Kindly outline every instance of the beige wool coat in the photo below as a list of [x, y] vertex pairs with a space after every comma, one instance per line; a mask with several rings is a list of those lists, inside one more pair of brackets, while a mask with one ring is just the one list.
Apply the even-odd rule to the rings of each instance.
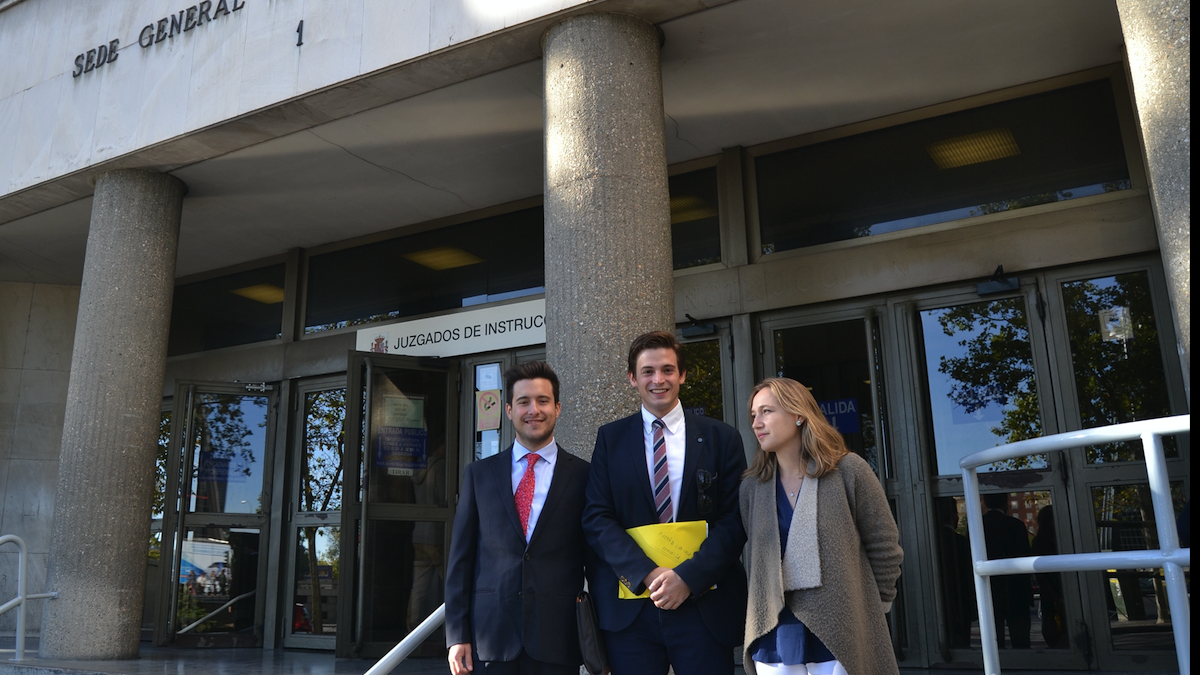
[[749, 675], [756, 673], [749, 651], [752, 642], [775, 627], [784, 604], [826, 645], [850, 675], [899, 674], [885, 617], [894, 599], [903, 554], [898, 542], [898, 530], [879, 481], [864, 459], [850, 453], [842, 458], [836, 468], [820, 478], [805, 477], [788, 535], [787, 557], [782, 562], [776, 506], [776, 479], [763, 482], [752, 476], [743, 480], [740, 490], [740, 506], [749, 546], [749, 597], [744, 649], [744, 668]]

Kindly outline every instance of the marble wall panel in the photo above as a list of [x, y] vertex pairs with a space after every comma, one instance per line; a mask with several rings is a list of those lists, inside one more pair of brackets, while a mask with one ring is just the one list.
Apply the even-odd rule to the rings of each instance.
[[[23, 93], [16, 93], [0, 99], [0, 193], [7, 191], [12, 168], [20, 120], [21, 105], [23, 98]], [[0, 73], [13, 69], [0, 68]]]
[[[6, 464], [10, 455], [16, 422], [19, 400], [21, 371], [14, 369], [0, 368], [0, 464]], [[5, 483], [2, 475], [0, 475], [0, 492], [5, 491]]]
[[247, 28], [247, 23], [241, 15], [244, 9], [229, 16], [222, 16], [210, 25], [206, 25], [192, 31], [186, 37], [194, 42], [190, 78], [186, 126], [190, 129], [200, 128], [214, 124], [238, 114], [238, 97], [230, 93], [236, 91], [234, 84], [241, 80]]
[[340, 3], [331, 3], [318, 0], [307, 0], [305, 4], [303, 46], [299, 48], [300, 56], [297, 85], [299, 91], [310, 91], [359, 75], [363, 27], [363, 0], [346, 0]]
[[0, 368], [11, 369], [21, 369], [23, 362], [29, 315], [33, 297], [34, 285], [26, 283], [0, 282]]
[[477, 0], [441, 0], [432, 4], [430, 19], [429, 51], [442, 49], [500, 29], [504, 27], [505, 12], [495, 8], [496, 3], [488, 3]]
[[189, 84], [193, 52], [188, 40], [188, 33], [174, 38], [167, 38], [143, 50], [146, 62], [139, 94], [142, 98], [135, 146], [144, 147], [181, 134], [186, 130]]
[[51, 461], [57, 462], [61, 445], [69, 372], [22, 370], [19, 397], [10, 457]]
[[109, 75], [113, 73], [113, 64], [108, 64], [94, 72], [78, 77], [64, 76], [58, 115], [54, 129], [48, 170], [52, 174], [66, 173], [74, 167], [87, 164], [92, 153], [94, 133], [100, 93]]
[[362, 72], [367, 73], [429, 52], [429, 29], [432, 0], [364, 0], [363, 11], [363, 39], [360, 62]]
[[27, 370], [50, 370], [66, 372], [70, 370], [80, 291], [80, 287], [56, 285], [38, 284], [34, 288], [29, 319], [23, 367]]
[[3, 500], [3, 514], [0, 518], [0, 532], [17, 535], [23, 539], [31, 553], [44, 553], [49, 551], [53, 513], [53, 505], [59, 464], [57, 460], [10, 458], [7, 462], [7, 478]]
[[39, 182], [49, 177], [50, 154], [63, 81], [70, 78], [69, 72], [33, 86], [24, 92], [12, 159], [10, 188], [14, 189]]
[[298, 93], [297, 84], [301, 48], [295, 47], [296, 40], [295, 29], [304, 15], [304, 2], [248, 3], [240, 12], [239, 20], [247, 23], [241, 82], [238, 91], [238, 107], [240, 111], [249, 112], [292, 97]]
[[[25, 2], [4, 11], [4, 20], [0, 22], [0, 44], [4, 44], [5, 52], [9, 54], [34, 54], [41, 53], [37, 48], [38, 29], [37, 16], [40, 10], [40, 3], [32, 2]], [[31, 69], [11, 67], [0, 68], [0, 98], [5, 98], [20, 93], [34, 84], [36, 77]]]

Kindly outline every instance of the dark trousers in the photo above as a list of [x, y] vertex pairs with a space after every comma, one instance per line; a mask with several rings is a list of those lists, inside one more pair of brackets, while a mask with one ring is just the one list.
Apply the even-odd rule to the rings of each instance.
[[643, 608], [630, 626], [619, 632], [603, 631], [611, 670], [616, 675], [665, 675], [672, 666], [675, 673], [689, 675], [730, 675], [733, 671], [733, 649], [722, 646], [715, 640], [704, 623], [694, 600], [688, 600], [675, 610], [661, 610], [645, 599], [631, 602], [643, 602]]
[[523, 649], [519, 657], [511, 661], [476, 662], [475, 672], [491, 675], [579, 675], [579, 665], [570, 666], [539, 661], [533, 658]]

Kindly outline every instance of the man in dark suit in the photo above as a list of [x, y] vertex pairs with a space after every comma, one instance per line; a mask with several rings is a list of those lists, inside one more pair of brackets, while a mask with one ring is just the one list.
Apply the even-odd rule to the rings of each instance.
[[[675, 672], [690, 675], [727, 675], [733, 671], [733, 649], [743, 641], [746, 604], [746, 577], [739, 560], [746, 537], [739, 515], [738, 489], [746, 463], [741, 436], [723, 422], [684, 412], [678, 391], [686, 376], [681, 347], [672, 333], [654, 332], [637, 337], [629, 349], [628, 378], [643, 400], [640, 412], [606, 425], [598, 431], [583, 520], [587, 540], [599, 559], [589, 580], [613, 673], [664, 675], [672, 665]], [[708, 536], [694, 556], [672, 569], [655, 566], [625, 529], [660, 523], [698, 520], [708, 522]], [[637, 596], [649, 590], [649, 599], [618, 599], [619, 583]]]
[[583, 589], [586, 545], [580, 524], [589, 469], [588, 463], [557, 446], [552, 435], [560, 410], [558, 377], [544, 362], [526, 362], [505, 373], [506, 413], [513, 425], [517, 441], [505, 451], [469, 465], [465, 471], [454, 524], [446, 582], [446, 630], [451, 674], [462, 675], [477, 669], [487, 673], [534, 675], [577, 675], [581, 661], [575, 615], [576, 595]]
[[[1012, 648], [1028, 649], [1031, 645], [1031, 608], [1033, 597], [1030, 575], [1026, 574], [994, 576], [990, 578], [993, 600], [993, 611], [999, 648], [1005, 648], [1004, 628], [1006, 623]], [[989, 559], [1023, 557], [1031, 555], [1028, 529], [1020, 520], [1006, 514], [1010, 494], [1002, 493], [984, 494], [983, 500], [988, 510], [982, 517], [987, 554]]]

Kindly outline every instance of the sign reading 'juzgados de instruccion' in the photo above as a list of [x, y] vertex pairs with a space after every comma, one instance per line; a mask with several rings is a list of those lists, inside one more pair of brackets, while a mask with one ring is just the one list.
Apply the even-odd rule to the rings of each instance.
[[371, 326], [357, 331], [356, 346], [357, 351], [431, 357], [447, 357], [541, 344], [546, 341], [545, 320], [545, 299], [538, 299], [453, 314], [391, 324]]

